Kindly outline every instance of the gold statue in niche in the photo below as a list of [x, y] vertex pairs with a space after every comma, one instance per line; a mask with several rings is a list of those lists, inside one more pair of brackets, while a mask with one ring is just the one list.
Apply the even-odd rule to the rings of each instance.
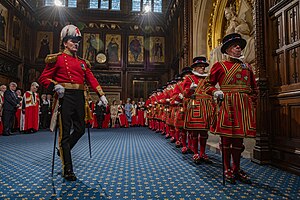
[[[233, 1], [217, 1], [217, 5], [215, 5], [212, 13], [212, 17], [216, 20], [211, 20], [212, 22], [210, 30], [213, 32], [208, 32], [208, 41], [212, 41], [212, 37], [216, 41], [212, 43], [218, 46], [211, 46], [211, 43], [208, 43], [209, 49], [211, 49], [210, 54], [210, 63], [211, 67], [216, 61], [221, 61], [224, 57], [220, 50], [220, 41], [223, 36], [235, 32], [241, 34], [243, 38], [247, 40], [247, 45], [243, 51], [244, 59], [245, 62], [250, 63], [255, 70], [255, 56], [253, 23], [253, 1], [247, 0], [237, 0]], [[224, 13], [223, 18], [226, 19], [226, 23], [215, 19], [219, 19], [222, 17], [217, 13]], [[222, 26], [220, 26], [220, 23], [225, 24]], [[231, 5], [226, 7], [229, 3]], [[222, 5], [224, 6], [222, 9]]]

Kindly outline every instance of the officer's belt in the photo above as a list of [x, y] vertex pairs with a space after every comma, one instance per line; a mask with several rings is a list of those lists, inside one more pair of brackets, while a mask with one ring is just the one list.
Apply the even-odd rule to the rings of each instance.
[[85, 89], [84, 84], [79, 84], [65, 83], [58, 83], [61, 85], [66, 89], [80, 90], [84, 90]]
[[229, 93], [246, 93], [250, 94], [252, 91], [250, 87], [246, 85], [222, 85], [220, 89], [224, 92]]

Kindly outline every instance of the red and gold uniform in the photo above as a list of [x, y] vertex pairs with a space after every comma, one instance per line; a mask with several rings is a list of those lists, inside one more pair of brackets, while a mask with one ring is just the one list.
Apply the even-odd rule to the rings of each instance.
[[82, 90], [86, 89], [84, 88], [85, 80], [89, 84], [94, 91], [101, 96], [101, 95], [105, 94], [104, 93], [96, 78], [94, 76], [91, 70], [90, 62], [79, 57], [73, 57], [69, 51], [66, 50], [61, 53], [56, 54], [48, 55], [46, 59], [46, 67], [43, 72], [39, 80], [39, 81], [44, 87], [48, 88], [51, 83], [57, 84], [58, 83], [65, 87], [67, 89]]
[[211, 132], [222, 136], [235, 138], [254, 137], [256, 136], [256, 122], [255, 105], [257, 89], [255, 78], [253, 71], [250, 65], [238, 62], [226, 61], [215, 63], [211, 69], [211, 71], [207, 81], [207, 94], [213, 94], [217, 90], [216, 83], [220, 84], [220, 90], [224, 92], [224, 101], [218, 113], [215, 109], [215, 114], [212, 121]]
[[[86, 83], [100, 96], [105, 95], [97, 80], [94, 76], [91, 70], [91, 66], [89, 62], [73, 54], [66, 48], [63, 52], [55, 54], [48, 55], [45, 60], [46, 66], [38, 81], [46, 88], [50, 88], [57, 84], [62, 85], [65, 89], [63, 96], [64, 97], [58, 100], [61, 105], [60, 119], [61, 121], [59, 141], [60, 152], [64, 173], [67, 171], [72, 179], [77, 179], [73, 175], [73, 168], [71, 154], [71, 150], [85, 132], [85, 117], [88, 116], [90, 111], [88, 106], [88, 102], [86, 98], [85, 90], [86, 88], [84, 84]], [[72, 123], [74, 128], [72, 134], [71, 132]]]
[[[235, 179], [241, 180], [243, 182], [250, 183], [250, 181], [247, 177], [244, 172], [240, 171], [240, 159], [243, 148], [243, 137], [255, 137], [256, 133], [256, 103], [257, 88], [254, 75], [251, 66], [234, 59], [215, 63], [212, 68], [206, 84], [208, 94], [213, 94], [218, 89], [214, 86], [219, 82], [220, 89], [224, 94], [224, 100], [221, 105], [214, 108], [214, 115], [212, 121], [211, 132], [220, 135], [224, 156], [225, 176], [227, 181], [231, 183], [235, 183]], [[232, 169], [230, 163], [231, 156], [232, 154], [233, 164]]]
[[158, 109], [157, 122], [158, 126], [156, 128], [156, 132], [164, 132], [164, 124], [163, 119], [165, 111], [164, 109], [165, 107], [164, 105], [165, 101], [165, 97], [162, 89], [158, 89], [157, 101], [158, 103]]
[[39, 109], [40, 101], [39, 96], [37, 93], [30, 91], [26, 91], [23, 96], [22, 108], [23, 112], [21, 116], [20, 130], [25, 132], [36, 132], [39, 128]]
[[169, 110], [166, 119], [166, 123], [168, 127], [168, 133], [166, 134], [166, 138], [174, 137], [175, 132], [174, 121], [175, 117], [175, 113], [177, 106], [175, 104], [175, 100], [174, 102], [172, 98], [174, 91], [174, 89], [177, 83], [177, 81], [176, 80], [172, 80], [170, 85], [168, 87], [170, 99], [166, 99], [169, 101]]
[[[192, 149], [194, 153], [193, 159], [197, 163], [203, 159], [204, 161], [208, 161], [208, 158], [205, 153], [206, 144], [208, 137], [208, 130], [209, 130], [212, 113], [212, 109], [211, 102], [212, 97], [206, 94], [204, 90], [204, 85], [207, 74], [201, 74], [194, 72], [194, 74], [187, 77], [185, 83], [187, 86], [185, 91], [184, 96], [189, 99], [185, 121], [185, 129], [191, 134], [192, 138]], [[197, 84], [196, 90], [191, 90], [190, 87], [192, 83]], [[198, 153], [198, 135], [200, 138], [200, 156]]]

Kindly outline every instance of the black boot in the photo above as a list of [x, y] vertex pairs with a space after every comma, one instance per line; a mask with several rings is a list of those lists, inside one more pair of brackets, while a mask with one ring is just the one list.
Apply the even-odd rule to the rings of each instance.
[[68, 171], [67, 169], [64, 173], [63, 177], [68, 181], [76, 181], [77, 179], [77, 178], [74, 173], [70, 168]]

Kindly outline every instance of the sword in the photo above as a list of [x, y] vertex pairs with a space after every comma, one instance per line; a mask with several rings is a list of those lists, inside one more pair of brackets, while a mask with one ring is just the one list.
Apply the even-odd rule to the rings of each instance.
[[55, 152], [56, 148], [56, 144], [58, 128], [58, 122], [57, 122], [59, 119], [60, 111], [59, 107], [60, 108], [62, 102], [60, 102], [58, 98], [57, 98], [55, 102], [54, 101], [55, 105], [55, 106], [53, 110], [53, 114], [51, 120], [50, 128], [51, 132], [53, 132], [55, 128], [55, 134], [53, 150], [52, 161], [52, 170], [51, 175], [53, 178], [54, 168]]

